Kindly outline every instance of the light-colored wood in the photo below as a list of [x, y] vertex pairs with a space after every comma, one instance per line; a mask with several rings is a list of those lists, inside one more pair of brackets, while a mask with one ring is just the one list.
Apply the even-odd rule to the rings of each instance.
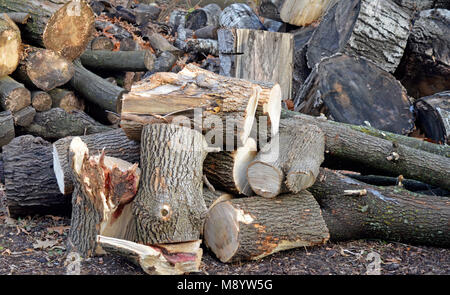
[[32, 91], [31, 94], [31, 101], [32, 105], [36, 110], [40, 112], [50, 110], [52, 106], [52, 101], [51, 96], [47, 93], [43, 91]]
[[19, 63], [21, 51], [21, 43], [22, 43], [20, 31], [13, 21], [5, 14], [1, 15], [0, 13], [0, 77], [11, 74], [17, 67]]
[[74, 110], [79, 110], [83, 111], [85, 107], [83, 101], [77, 97], [73, 91], [68, 90], [60, 88], [56, 88], [52, 90], [47, 93], [51, 96], [52, 102], [52, 108], [60, 108], [66, 111], [66, 112], [70, 112]]

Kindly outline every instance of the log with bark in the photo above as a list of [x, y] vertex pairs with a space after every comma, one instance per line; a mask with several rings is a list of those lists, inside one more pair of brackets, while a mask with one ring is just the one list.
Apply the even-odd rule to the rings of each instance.
[[218, 203], [209, 210], [205, 219], [204, 236], [205, 243], [221, 262], [233, 262], [245, 260], [256, 260], [277, 252], [298, 247], [312, 246], [324, 244], [329, 238], [329, 234], [319, 206], [311, 194], [305, 191], [298, 194], [287, 194], [275, 199], [269, 199], [257, 197], [240, 198]]
[[41, 214], [66, 215], [70, 214], [70, 198], [64, 196], [59, 192], [57, 182], [52, 165], [52, 147], [50, 143], [38, 137], [34, 137], [30, 135], [25, 135], [16, 138], [7, 145], [3, 147], [3, 160], [5, 180], [5, 186], [6, 202], [9, 215], [14, 218], [28, 215]]
[[52, 107], [52, 99], [50, 95], [46, 92], [42, 91], [32, 91], [31, 94], [31, 105], [37, 110], [35, 111], [41, 112], [50, 110]]
[[[106, 155], [126, 161], [131, 163], [135, 163], [139, 162], [140, 156], [140, 147], [139, 143], [128, 139], [122, 129], [117, 129], [109, 131], [79, 137], [86, 145], [92, 155], [96, 155], [104, 151]], [[69, 156], [69, 147], [73, 137], [65, 137], [53, 143], [53, 166], [58, 184], [58, 186], [62, 194], [72, 194], [74, 187], [72, 177], [72, 173]]]
[[235, 3], [226, 7], [222, 12], [219, 19], [219, 23], [221, 27], [228, 28], [254, 29], [255, 30], [265, 30], [265, 28], [255, 13], [247, 4], [241, 3]]
[[414, 127], [411, 103], [406, 91], [398, 81], [390, 74], [384, 71], [367, 59], [338, 54], [331, 57], [323, 59], [313, 70], [294, 102], [296, 111], [317, 116], [322, 113], [335, 121], [359, 125], [368, 124], [378, 129], [400, 134], [409, 134]]
[[[365, 184], [327, 169], [323, 169], [320, 174], [316, 183], [309, 189], [318, 201], [322, 210], [322, 213], [330, 233], [330, 239], [335, 241], [342, 240], [367, 239], [379, 239], [417, 245], [425, 245], [441, 247], [450, 247], [450, 231], [448, 231], [448, 223], [450, 216], [450, 209], [448, 198], [437, 196], [427, 196], [414, 193], [405, 190], [400, 187], [378, 187]], [[344, 193], [347, 191], [358, 191], [363, 193], [358, 195], [351, 195]]]
[[196, 9], [188, 14], [186, 20], [185, 27], [194, 31], [204, 27], [212, 25], [213, 26], [219, 26], [219, 19], [222, 12], [221, 7], [214, 3], [210, 4], [206, 5], [201, 8]]
[[31, 106], [28, 106], [14, 113], [13, 114], [14, 120], [14, 124], [17, 126], [26, 127], [30, 125], [33, 121], [36, 114], [36, 110]]
[[4, 110], [8, 110], [12, 112], [16, 112], [30, 105], [31, 103], [31, 94], [29, 90], [25, 88], [23, 84], [19, 83], [10, 77], [8, 76], [0, 77], [0, 105]]
[[15, 136], [14, 121], [11, 111], [2, 111], [4, 112], [0, 112], [0, 148], [1, 148], [6, 145], [12, 140], [13, 140]]
[[352, 0], [348, 1], [340, 1], [330, 9], [311, 38], [307, 54], [309, 68], [313, 68], [324, 57], [329, 57], [336, 53], [343, 53], [351, 55], [364, 57], [372, 61], [378, 66], [388, 72], [394, 72], [399, 64], [405, 49], [411, 26], [411, 16], [391, 0], [382, 1], [362, 0]]
[[[15, 23], [19, 25], [23, 25], [27, 23], [27, 22], [31, 16], [29, 13], [21, 12], [11, 12], [5, 14]], [[3, 15], [0, 15], [0, 18], [5, 18], [3, 13]]]
[[21, 36], [19, 29], [11, 19], [7, 16], [3, 15], [3, 19], [0, 12], [0, 77], [11, 74], [17, 67], [19, 63], [21, 52], [21, 45], [22, 41]]
[[75, 189], [72, 196], [72, 209], [71, 228], [69, 233], [68, 248], [76, 251], [84, 257], [105, 253], [97, 244], [96, 235], [101, 235], [134, 241], [136, 237], [134, 226], [134, 218], [131, 204], [137, 192], [141, 174], [137, 163], [133, 164], [113, 157], [105, 156], [105, 151], [96, 156], [91, 155], [86, 145], [79, 137], [75, 137], [70, 143], [70, 153], [72, 170]]
[[148, 23], [149, 21], [153, 20], [153, 21], [157, 20], [161, 12], [161, 10], [158, 6], [154, 5], [148, 5], [141, 3], [137, 5], [133, 9], [132, 11], [135, 16], [137, 25], [144, 25]]
[[52, 103], [51, 108], [60, 108], [64, 110], [69, 113], [76, 110], [84, 111], [85, 107], [83, 101], [76, 96], [74, 92], [66, 89], [60, 88], [56, 88], [48, 92], [51, 97]]
[[118, 71], [128, 71], [135, 72], [148, 71], [153, 69], [155, 61], [155, 56], [149, 51], [117, 51], [95, 50], [86, 50], [80, 57], [80, 61], [84, 67], [95, 70]]
[[104, 36], [98, 36], [100, 37], [95, 37], [90, 43], [90, 50], [113, 51], [112, 50], [114, 49], [114, 45], [113, 41], [109, 38]]
[[303, 27], [297, 30], [289, 32], [293, 34], [294, 42], [293, 70], [292, 77], [293, 78], [292, 85], [292, 98], [296, 98], [299, 92], [301, 88], [304, 84], [311, 72], [311, 68], [308, 67], [306, 54], [307, 52], [309, 41], [316, 28], [317, 27], [310, 25], [312, 26]]
[[233, 195], [222, 191], [216, 190], [215, 188], [211, 187], [207, 187], [205, 186], [203, 190], [203, 196], [205, 203], [206, 207], [209, 209], [221, 202], [233, 199]]
[[409, 12], [412, 16], [413, 15], [424, 10], [432, 9], [435, 8], [439, 8], [450, 9], [450, 4], [448, 1], [444, 0], [392, 0], [405, 10]]

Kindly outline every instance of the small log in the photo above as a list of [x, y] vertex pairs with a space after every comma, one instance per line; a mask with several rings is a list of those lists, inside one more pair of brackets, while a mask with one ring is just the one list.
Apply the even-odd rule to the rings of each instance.
[[281, 251], [299, 247], [312, 246], [324, 244], [329, 238], [329, 234], [319, 206], [311, 194], [305, 191], [298, 194], [287, 194], [275, 199], [269, 199], [254, 197], [234, 199], [218, 203], [208, 211], [205, 221], [204, 230], [204, 241], [221, 262], [233, 262], [247, 260], [257, 260], [274, 253]]
[[38, 137], [34, 137], [30, 135], [26, 135], [15, 138], [7, 145], [3, 147], [3, 160], [5, 180], [5, 188], [7, 207], [10, 216], [14, 218], [27, 215], [42, 214], [65, 215], [70, 214], [70, 198], [64, 196], [59, 192], [55, 175], [53, 171], [52, 162], [52, 148], [50, 143]]
[[84, 68], [79, 60], [74, 61], [75, 73], [73, 77], [70, 81], [71, 86], [80, 93], [82, 94], [85, 99], [100, 106], [105, 110], [120, 113], [121, 111], [121, 103], [122, 97], [126, 90], [120, 87], [116, 86], [97, 75]]
[[8, 75], [15, 71], [19, 63], [21, 52], [21, 45], [22, 41], [21, 36], [19, 29], [12, 21], [8, 16], [3, 15], [3, 19], [0, 13], [0, 77]]
[[257, 146], [255, 140], [252, 138], [248, 138], [245, 144], [234, 151], [225, 151], [214, 153], [209, 153], [204, 162], [203, 169], [208, 180], [213, 186], [224, 190], [233, 194], [240, 194], [248, 196], [252, 196], [253, 192], [247, 179], [247, 168], [257, 154]]
[[155, 56], [149, 51], [118, 51], [92, 50], [87, 50], [81, 55], [80, 60], [83, 66], [92, 69], [96, 69], [110, 71], [127, 71], [136, 72], [152, 70], [154, 66]]
[[136, 18], [136, 24], [140, 26], [140, 25], [144, 25], [148, 23], [150, 20], [154, 20], [153, 21], [157, 20], [161, 12], [161, 10], [158, 6], [154, 5], [138, 4], [132, 11]]
[[257, 30], [265, 30], [264, 26], [261, 22], [258, 17], [254, 12], [247, 4], [241, 3], [235, 3], [226, 7], [222, 12], [219, 19], [219, 23], [221, 27], [228, 28], [252, 29]]
[[74, 110], [78, 110], [83, 111], [85, 107], [83, 101], [76, 97], [75, 93], [72, 91], [60, 88], [56, 88], [52, 90], [47, 93], [51, 96], [52, 104], [52, 108], [60, 108], [64, 110], [69, 113], [73, 111]]
[[100, 37], [96, 37], [91, 41], [90, 45], [90, 49], [93, 50], [107, 51], [111, 51], [114, 49], [114, 45], [113, 41], [109, 38], [104, 36], [98, 36]]
[[369, 59], [385, 71], [393, 73], [399, 64], [405, 49], [410, 31], [411, 23], [411, 16], [391, 0], [382, 1], [362, 0], [352, 0], [348, 1], [340, 1], [330, 9], [312, 36], [307, 53], [308, 64], [311, 69], [324, 57], [328, 57], [338, 53], [344, 53], [350, 55], [363, 57]]
[[32, 123], [36, 114], [36, 110], [31, 106], [28, 106], [14, 113], [13, 114], [14, 120], [14, 124], [17, 126], [27, 127], [28, 126]]
[[31, 94], [29, 90], [25, 88], [23, 84], [19, 83], [10, 77], [8, 76], [0, 77], [0, 103], [1, 107], [5, 110], [9, 110], [12, 112], [16, 112], [30, 105], [31, 103]]
[[223, 201], [231, 200], [233, 197], [233, 195], [226, 193], [222, 191], [215, 190], [213, 191], [206, 187], [204, 187], [203, 192], [203, 196], [205, 203], [206, 207], [209, 209], [213, 207], [215, 205]]
[[31, 94], [31, 104], [35, 110], [39, 112], [46, 111], [50, 110], [52, 107], [52, 99], [50, 95], [46, 92], [42, 91], [32, 91]]
[[173, 54], [168, 51], [163, 51], [156, 59], [153, 67], [150, 71], [146, 73], [143, 78], [147, 78], [148, 77], [152, 74], [159, 72], [170, 72], [173, 67], [176, 63], [177, 61], [177, 57]]
[[2, 111], [4, 112], [0, 112], [0, 148], [1, 148], [9, 143], [13, 140], [15, 136], [14, 121], [12, 114], [10, 111]]
[[219, 18], [223, 10], [215, 3], [211, 3], [201, 8], [195, 10], [188, 14], [186, 20], [185, 27], [194, 31], [204, 27], [212, 25], [217, 27], [219, 24]]
[[106, 156], [104, 152], [97, 156], [90, 156], [89, 150], [86, 145], [79, 137], [75, 137], [70, 144], [70, 153], [75, 189], [72, 196], [72, 211], [71, 226], [68, 243], [69, 248], [75, 250], [84, 257], [89, 257], [95, 254], [102, 254], [102, 248], [97, 246], [96, 235], [102, 235], [122, 239], [135, 240], [134, 223], [134, 217], [131, 210], [131, 203], [136, 195], [141, 174], [137, 164], [133, 164], [119, 159]]
[[159, 52], [168, 51], [172, 53], [173, 54], [179, 55], [181, 52], [181, 50], [177, 48], [170, 43], [164, 37], [157, 33], [152, 33], [147, 36], [149, 40], [151, 46], [155, 51]]
[[132, 38], [132, 34], [129, 32], [124, 28], [118, 24], [114, 24], [110, 22], [103, 20], [96, 20], [95, 23], [95, 27], [98, 31], [102, 31], [104, 33], [110, 34], [114, 36], [115, 39], [122, 41], [122, 40]]
[[217, 30], [219, 29], [218, 25], [209, 25], [202, 28], [197, 29], [194, 33], [194, 37], [198, 39], [208, 39], [217, 40], [218, 38]]
[[[79, 137], [84, 142], [92, 155], [103, 152], [111, 157], [117, 158], [132, 163], [139, 162], [140, 156], [140, 144], [128, 139], [122, 129], [117, 129], [109, 131]], [[71, 167], [69, 161], [69, 147], [73, 137], [65, 137], [53, 143], [53, 166], [58, 184], [61, 193], [66, 195], [72, 193], [74, 188], [73, 184]]]
[[270, 143], [264, 146], [253, 161], [249, 164], [247, 172], [248, 182], [254, 192], [259, 195], [268, 198], [272, 198], [286, 191], [297, 193], [313, 185], [319, 173], [319, 168], [324, 160], [325, 144], [324, 134], [319, 127], [312, 125], [285, 125], [283, 124], [277, 136], [273, 137]]
[[[324, 168], [320, 174], [316, 183], [309, 189], [320, 204], [323, 216], [330, 232], [330, 239], [336, 241], [362, 239], [379, 239], [417, 245], [424, 245], [440, 247], [448, 247], [450, 243], [450, 231], [446, 230], [450, 216], [450, 208], [447, 198], [438, 196], [426, 196], [410, 192], [398, 187], [380, 187], [368, 185]], [[360, 196], [347, 196], [342, 193], [346, 190], [360, 190], [365, 189], [367, 194]]]
[[189, 53], [193, 53], [197, 54], [202, 53], [206, 56], [209, 55], [217, 56], [219, 55], [218, 46], [218, 42], [217, 40], [207, 39], [190, 39], [185, 42], [186, 43], [183, 49], [185, 52]]
[[400, 134], [409, 134], [413, 128], [413, 114], [411, 110], [411, 103], [406, 91], [398, 81], [390, 74], [379, 68], [373, 63], [365, 59], [338, 54], [332, 57], [323, 59], [313, 70], [301, 91], [295, 99], [295, 111], [317, 116], [322, 113], [336, 121], [358, 125], [362, 125], [366, 122], [378, 129]]
[[[13, 12], [9, 13], [6, 13], [11, 20], [17, 24], [19, 24], [23, 25], [27, 23], [31, 16], [29, 13], [21, 12]], [[0, 17], [1, 18], [2, 18], [1, 14]]]
[[181, 275], [193, 272], [199, 272], [203, 251], [200, 246], [201, 240], [189, 242], [173, 244], [155, 245], [148, 246], [121, 239], [101, 236], [97, 236], [97, 243], [108, 253], [119, 255], [141, 267], [143, 271], [150, 275]]
[[83, 112], [75, 110], [69, 113], [60, 108], [52, 108], [51, 110], [37, 113], [34, 118], [34, 121], [28, 126], [24, 128], [28, 133], [52, 141], [69, 136], [78, 136], [108, 131], [112, 129], [110, 127], [100, 124]]
[[198, 239], [202, 228], [204, 215], [206, 208], [203, 198], [203, 179], [202, 166], [207, 153], [205, 140], [202, 134], [195, 130], [170, 124], [153, 124], [145, 126], [142, 133], [140, 166], [142, 170], [142, 179], [139, 190], [133, 203], [133, 213], [136, 217], [137, 242], [147, 244], [157, 244], [193, 241]]

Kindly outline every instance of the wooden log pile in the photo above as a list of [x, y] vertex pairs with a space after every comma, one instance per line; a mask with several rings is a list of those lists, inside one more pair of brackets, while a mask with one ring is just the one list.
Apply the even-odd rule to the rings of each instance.
[[11, 218], [37, 214], [71, 215], [71, 227], [66, 246], [86, 258], [95, 255], [120, 255], [140, 266], [147, 274], [181, 274], [199, 271], [204, 250], [213, 252], [221, 262], [230, 263], [259, 259], [283, 250], [354, 239], [374, 239], [449, 248], [450, 188], [450, 112], [449, 9], [444, 1], [388, 0], [381, 1], [361, 0], [260, 0], [258, 10], [240, 2], [225, 6], [214, 3], [193, 9], [182, 4], [172, 9], [145, 1], [48, 0], [0, 0], [0, 181], [5, 184], [7, 210]]

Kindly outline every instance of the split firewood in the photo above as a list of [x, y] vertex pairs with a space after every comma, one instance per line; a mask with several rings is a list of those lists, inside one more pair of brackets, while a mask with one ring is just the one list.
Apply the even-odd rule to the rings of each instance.
[[329, 234], [319, 206], [311, 194], [305, 191], [298, 194], [291, 194], [283, 195], [276, 199], [268, 199], [258, 197], [238, 198], [218, 203], [209, 210], [205, 219], [204, 232], [205, 243], [221, 262], [233, 262], [247, 260], [257, 260], [274, 253], [281, 251], [299, 247], [312, 246], [324, 244], [329, 238]]
[[8, 76], [0, 77], [0, 105], [4, 110], [8, 110], [12, 112], [16, 112], [30, 105], [31, 103], [31, 94], [29, 90], [25, 88], [23, 84], [19, 83], [10, 77]]
[[207, 208], [210, 209], [217, 204], [223, 201], [225, 201], [233, 199], [233, 195], [222, 191], [216, 190], [212, 191], [212, 190], [206, 187], [204, 187], [203, 192], [203, 197]]
[[52, 147], [50, 143], [38, 137], [34, 137], [30, 135], [24, 135], [14, 139], [7, 145], [3, 147], [3, 160], [5, 180], [5, 188], [7, 207], [10, 216], [14, 218], [21, 216], [40, 214], [66, 215], [70, 213], [70, 198], [64, 196], [59, 192], [55, 175], [52, 166]]
[[[393, 241], [410, 244], [446, 247], [450, 246], [450, 231], [446, 230], [450, 216], [450, 206], [446, 198], [438, 196], [426, 196], [407, 191], [399, 187], [378, 187], [365, 184], [327, 169], [323, 169], [320, 174], [316, 183], [309, 189], [318, 201], [322, 209], [322, 213], [330, 233], [330, 239], [335, 241], [361, 239], [379, 239], [387, 241]], [[367, 190], [367, 195], [349, 196], [344, 195], [344, 190], [362, 190]]]
[[406, 91], [398, 81], [390, 74], [384, 71], [368, 60], [345, 55], [338, 54], [329, 58], [323, 59], [313, 70], [299, 94], [295, 99], [295, 110], [303, 113], [317, 116], [322, 113], [335, 121], [359, 125], [364, 125], [366, 121], [372, 126], [378, 129], [400, 134], [409, 134], [413, 128], [413, 114], [410, 109], [411, 103]]
[[107, 253], [119, 255], [141, 267], [143, 271], [150, 275], [180, 275], [199, 271], [203, 251], [200, 246], [201, 242], [200, 240], [189, 242], [159, 245], [146, 245], [135, 243], [131, 241], [102, 236], [97, 236], [97, 242]]
[[[307, 55], [309, 68], [313, 68], [324, 57], [331, 56], [336, 53], [344, 53], [350, 55], [360, 56], [368, 59], [387, 72], [394, 72], [399, 64], [404, 52], [410, 31], [411, 23], [411, 16], [391, 0], [380, 1], [364, 0], [351, 0], [349, 1], [340, 1], [329, 10], [312, 36], [308, 49]], [[330, 27], [335, 29], [330, 31]]]
[[[11, 13], [6, 13], [7, 15], [14, 23], [22, 25], [26, 24], [28, 20], [29, 20], [31, 16], [29, 13], [21, 12], [9, 12]], [[5, 18], [4, 16], [0, 15], [0, 18]]]
[[80, 60], [83, 66], [87, 68], [99, 70], [118, 71], [129, 71], [133, 72], [148, 71], [153, 69], [155, 61], [155, 56], [149, 51], [116, 51], [94, 50], [87, 50], [80, 56]]
[[241, 3], [235, 3], [226, 7], [222, 12], [219, 19], [219, 23], [221, 27], [228, 28], [252, 29], [257, 30], [265, 30], [264, 26], [261, 22], [259, 18], [251, 8], [247, 4]]
[[[135, 163], [139, 162], [140, 156], [140, 148], [139, 143], [128, 139], [122, 129], [116, 129], [110, 131], [81, 136], [81, 139], [86, 145], [92, 155], [100, 153], [103, 151], [111, 157], [117, 158], [131, 163]], [[72, 194], [74, 187], [73, 188], [72, 172], [69, 160], [69, 147], [73, 137], [65, 137], [53, 143], [53, 166], [58, 184], [58, 186], [62, 194]]]
[[450, 10], [440, 9], [421, 11], [419, 18], [415, 22], [405, 51], [405, 55], [399, 68], [396, 75], [408, 91], [409, 95], [418, 98], [432, 95], [439, 92], [445, 91], [450, 89], [450, 58], [449, 54], [450, 34]]
[[105, 110], [120, 113], [121, 109], [121, 103], [122, 97], [126, 90], [113, 84], [84, 68], [79, 60], [73, 62], [75, 69], [75, 73], [73, 77], [70, 81], [71, 86], [77, 91], [87, 100], [100, 106]]
[[31, 94], [31, 103], [33, 107], [36, 111], [41, 112], [50, 110], [52, 107], [52, 99], [50, 95], [46, 92], [42, 91], [32, 91]]
[[272, 138], [271, 142], [263, 147], [254, 160], [249, 164], [247, 172], [248, 182], [254, 192], [259, 195], [268, 198], [272, 198], [284, 192], [290, 192], [297, 193], [313, 185], [319, 173], [319, 168], [324, 160], [325, 144], [324, 134], [319, 127], [308, 124], [302, 125], [286, 124], [282, 124], [280, 131], [276, 136]]
[[98, 36], [100, 37], [96, 37], [91, 41], [90, 45], [90, 49], [92, 50], [111, 51], [114, 49], [114, 45], [113, 41], [109, 38], [104, 36]]
[[83, 112], [75, 110], [69, 113], [60, 108], [52, 108], [51, 110], [43, 112], [36, 113], [33, 122], [28, 126], [23, 128], [29, 133], [52, 141], [69, 136], [78, 136], [108, 131], [111, 131], [110, 127], [100, 124]]
[[[257, 144], [253, 138], [248, 138], [245, 144], [233, 151], [225, 151], [214, 153], [209, 153], [204, 162], [203, 169], [207, 178], [213, 186], [224, 190], [233, 194], [240, 194], [248, 196], [253, 196], [253, 191], [249, 184], [247, 177], [247, 168], [257, 154]], [[265, 174], [264, 179], [267, 181]]]
[[137, 192], [141, 174], [137, 164], [133, 164], [113, 157], [105, 156], [105, 151], [96, 156], [91, 155], [87, 146], [79, 137], [75, 137], [70, 144], [70, 153], [74, 184], [75, 188], [72, 197], [72, 218], [68, 244], [69, 248], [75, 250], [84, 257], [89, 257], [96, 254], [103, 254], [102, 248], [97, 245], [96, 235], [102, 235], [120, 239], [135, 240], [136, 236], [131, 204]]
[[60, 108], [64, 110], [69, 113], [74, 110], [78, 110], [83, 111], [85, 107], [83, 101], [76, 96], [74, 92], [66, 89], [59, 88], [55, 88], [47, 93], [51, 96], [52, 104], [52, 108]]
[[2, 111], [4, 112], [0, 112], [0, 148], [1, 148], [6, 145], [12, 140], [13, 140], [15, 136], [14, 121], [11, 111]]
[[36, 114], [36, 110], [31, 106], [28, 106], [14, 113], [13, 114], [14, 120], [14, 124], [17, 126], [27, 127], [28, 126], [32, 123]]
[[170, 124], [153, 124], [145, 126], [142, 133], [140, 166], [142, 170], [142, 179], [139, 190], [133, 203], [133, 213], [136, 217], [137, 242], [147, 244], [160, 244], [193, 241], [199, 238], [202, 228], [204, 215], [206, 208], [203, 198], [203, 162], [207, 153], [207, 145], [202, 134], [195, 130]]
[[0, 12], [0, 77], [8, 75], [15, 71], [19, 63], [21, 52], [21, 45], [22, 41], [20, 32], [18, 27], [14, 23], [8, 16], [3, 15], [3, 19]]
[[221, 7], [214, 3], [212, 3], [200, 8], [196, 9], [187, 15], [185, 27], [194, 31], [207, 26], [212, 25], [219, 26], [219, 18], [222, 12]]

